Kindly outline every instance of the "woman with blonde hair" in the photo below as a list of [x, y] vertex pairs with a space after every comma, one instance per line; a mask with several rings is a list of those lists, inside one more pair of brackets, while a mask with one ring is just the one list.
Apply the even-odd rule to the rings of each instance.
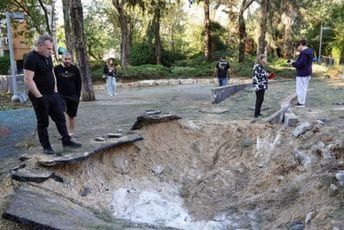
[[114, 58], [109, 58], [107, 61], [103, 71], [104, 77], [106, 80], [106, 87], [108, 96], [115, 96], [116, 94], [116, 68], [114, 60]]
[[252, 82], [256, 95], [255, 110], [254, 117], [257, 118], [258, 116], [262, 116], [261, 111], [261, 107], [264, 100], [265, 89], [266, 91], [268, 87], [268, 79], [270, 75], [265, 69], [265, 67], [267, 63], [267, 58], [265, 54], [262, 54], [258, 56], [258, 58], [257, 62], [254, 66], [253, 69], [252, 78]]

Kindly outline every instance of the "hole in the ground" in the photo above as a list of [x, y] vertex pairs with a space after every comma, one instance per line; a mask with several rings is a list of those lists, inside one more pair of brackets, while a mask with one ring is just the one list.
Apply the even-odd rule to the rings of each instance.
[[137, 131], [144, 137], [143, 141], [137, 142], [133, 145], [124, 145], [95, 156], [81, 163], [75, 163], [62, 166], [55, 166], [54, 171], [65, 179], [63, 184], [50, 180], [44, 182], [43, 186], [93, 209], [102, 210], [107, 213], [115, 219], [125, 219], [137, 223], [147, 223], [159, 226], [165, 226], [186, 229], [224, 229], [229, 226], [253, 228], [259, 224], [261, 218], [257, 201], [247, 201], [248, 198], [260, 193], [268, 186], [270, 180], [264, 176], [264, 167], [272, 157], [276, 146], [280, 140], [279, 131], [269, 124], [227, 123], [206, 124], [183, 120], [151, 125]]

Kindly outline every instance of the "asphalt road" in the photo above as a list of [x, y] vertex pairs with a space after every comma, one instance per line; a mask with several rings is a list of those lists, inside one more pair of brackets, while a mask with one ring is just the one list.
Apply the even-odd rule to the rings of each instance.
[[[254, 94], [250, 89], [246, 89], [218, 104], [211, 104], [211, 89], [216, 86], [213, 84], [182, 84], [176, 85], [148, 87], [120, 88], [117, 92], [117, 96], [110, 97], [105, 94], [105, 90], [103, 86], [95, 87], [96, 101], [86, 102], [80, 103], [77, 121], [76, 135], [78, 136], [77, 141], [82, 143], [83, 147], [82, 151], [88, 151], [92, 146], [90, 143], [98, 136], [105, 136], [109, 133], [119, 132], [127, 133], [138, 117], [148, 110], [159, 110], [163, 113], [173, 113], [185, 119], [192, 120], [200, 120], [218, 122], [233, 120], [248, 120], [253, 118], [253, 107], [255, 98]], [[34, 113], [32, 109], [26, 110], [16, 110], [0, 112], [0, 174], [8, 172], [9, 168], [18, 164], [18, 157], [24, 153], [28, 155], [41, 152], [41, 150], [36, 133], [34, 136], [36, 123]], [[56, 128], [51, 120], [49, 128], [49, 136], [54, 149], [57, 151], [63, 151]], [[279, 100], [270, 100], [268, 96], [262, 106], [269, 109], [262, 111], [267, 117], [279, 108]], [[275, 86], [275, 93], [280, 94], [281, 101], [283, 98], [283, 94], [288, 95], [285, 83], [280, 90]], [[30, 144], [20, 143], [31, 137]], [[294, 85], [292, 84], [291, 88], [293, 92]]]

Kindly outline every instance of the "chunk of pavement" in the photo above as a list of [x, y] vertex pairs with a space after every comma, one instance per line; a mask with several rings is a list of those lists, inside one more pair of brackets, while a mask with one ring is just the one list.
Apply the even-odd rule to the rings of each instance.
[[286, 112], [284, 115], [284, 126], [287, 127], [296, 127], [299, 121], [297, 116], [292, 112]]
[[145, 114], [141, 116], [137, 117], [137, 119], [136, 121], [131, 128], [131, 130], [136, 130], [141, 128], [147, 125], [155, 123], [167, 122], [180, 119], [182, 118], [174, 114], [169, 113], [167, 114], [151, 115], [147, 115]]
[[7, 209], [3, 213], [2, 217], [8, 220], [22, 224], [24, 224], [33, 229], [110, 229], [110, 224], [98, 218], [89, 210], [61, 196], [57, 196], [49, 191], [40, 189], [32, 186], [26, 186], [18, 189], [17, 191], [10, 201]]
[[55, 180], [60, 182], [62, 181], [63, 183], [63, 179], [60, 177], [55, 175], [54, 172], [48, 171], [43, 169], [25, 168], [22, 168], [12, 171], [11, 176], [12, 179], [23, 182], [32, 182], [41, 183], [51, 178]]
[[160, 165], [157, 165], [153, 167], [152, 166], [151, 170], [155, 176], [159, 175], [163, 172], [165, 168], [164, 167]]
[[344, 187], [344, 170], [342, 170], [338, 171], [335, 175], [335, 176], [338, 181], [340, 186], [343, 187]]
[[107, 150], [124, 144], [128, 144], [133, 143], [137, 141], [143, 140], [142, 136], [138, 134], [128, 134], [130, 135], [126, 135], [119, 138], [113, 139], [98, 147], [89, 152], [74, 152], [76, 153], [60, 156], [50, 157], [43, 156], [39, 156], [38, 158], [38, 162], [40, 165], [47, 166], [51, 166], [61, 164], [65, 164], [72, 163], [84, 160], [96, 154], [101, 153]]
[[307, 122], [303, 122], [305, 123], [302, 123], [294, 129], [293, 134], [295, 138], [296, 136], [296, 138], [302, 135], [308, 131], [312, 129], [312, 125]]

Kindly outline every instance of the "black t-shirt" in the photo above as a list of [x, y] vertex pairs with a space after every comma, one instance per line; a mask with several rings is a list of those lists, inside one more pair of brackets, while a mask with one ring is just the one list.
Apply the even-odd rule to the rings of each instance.
[[227, 74], [228, 70], [230, 67], [228, 62], [224, 60], [223, 62], [222, 60], [218, 62], [216, 66], [216, 67], [218, 70], [218, 76], [219, 78], [223, 78], [227, 77]]
[[41, 94], [47, 94], [54, 93], [55, 81], [53, 73], [53, 64], [51, 56], [47, 57], [41, 55], [37, 52], [36, 51], [32, 51], [26, 55], [24, 62], [24, 69], [29, 70], [34, 72], [34, 75], [33, 79], [37, 87]]
[[77, 98], [81, 97], [80, 96], [81, 86], [81, 78], [79, 69], [74, 65], [67, 67], [61, 64], [54, 67], [55, 76], [56, 76], [58, 92], [62, 94], [64, 96], [74, 96]]

